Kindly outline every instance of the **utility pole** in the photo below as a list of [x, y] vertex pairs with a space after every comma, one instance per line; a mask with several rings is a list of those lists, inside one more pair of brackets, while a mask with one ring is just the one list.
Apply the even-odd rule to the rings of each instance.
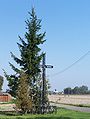
[[44, 53], [42, 63], [42, 112], [44, 115], [45, 111], [46, 106], [47, 108], [46, 101], [46, 93], [47, 95], [46, 88], [47, 87], [46, 80], [46, 68], [52, 68], [54, 67], [50, 65], [46, 65], [46, 53]]

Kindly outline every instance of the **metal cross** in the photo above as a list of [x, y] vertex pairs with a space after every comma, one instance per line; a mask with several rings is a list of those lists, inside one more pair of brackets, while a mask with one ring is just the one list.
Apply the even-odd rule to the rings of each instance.
[[51, 65], [46, 65], [46, 58], [45, 60], [46, 56], [46, 53], [44, 53], [42, 63], [42, 112], [43, 114], [46, 106], [48, 106], [44, 104], [46, 104], [46, 94], [47, 94], [46, 90], [47, 86], [46, 81], [46, 68], [53, 68], [53, 66]]

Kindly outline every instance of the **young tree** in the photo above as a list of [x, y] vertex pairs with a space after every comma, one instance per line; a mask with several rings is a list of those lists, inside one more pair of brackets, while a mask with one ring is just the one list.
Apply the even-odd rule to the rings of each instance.
[[16, 99], [17, 97], [16, 103], [16, 107], [17, 105], [18, 109], [20, 109], [22, 113], [26, 113], [30, 111], [32, 111], [32, 102], [31, 98], [29, 94], [29, 89], [28, 80], [26, 79], [28, 79], [26, 74], [23, 72], [22, 71], [19, 79], [18, 89], [17, 91], [17, 95]]
[[18, 76], [14, 74], [12, 75], [7, 75], [7, 74], [4, 70], [4, 74], [8, 82], [8, 84], [9, 88], [6, 92], [10, 93], [12, 96], [16, 98], [16, 96], [18, 85]]
[[[37, 18], [36, 14], [35, 13], [34, 9], [33, 7], [31, 13], [29, 13], [30, 17], [30, 18], [26, 20], [26, 30], [27, 30], [25, 34], [25, 40], [23, 39], [19, 36], [19, 38], [21, 42], [22, 43], [17, 43], [20, 51], [20, 58], [16, 57], [11, 51], [11, 56], [20, 67], [20, 69], [15, 67], [12, 63], [9, 63], [11, 67], [15, 72], [15, 75], [8, 75], [6, 74], [7, 79], [9, 84], [7, 85], [10, 87], [10, 91], [13, 93], [14, 91], [14, 96], [16, 96], [16, 91], [17, 93], [19, 79], [21, 70], [25, 71], [24, 72], [27, 76], [27, 78], [29, 86], [29, 94], [31, 97], [33, 108], [35, 113], [36, 111], [37, 113], [37, 106], [41, 105], [40, 104], [40, 98], [41, 92], [40, 92], [41, 90], [39, 85], [37, 85], [38, 81], [42, 80], [39, 78], [41, 74], [40, 65], [41, 59], [42, 61], [43, 53], [41, 53], [41, 50], [40, 45], [44, 43], [45, 41], [44, 39], [45, 35], [45, 31], [44, 33], [40, 33], [41, 25], [41, 20]], [[16, 81], [17, 79], [17, 83], [15, 83]], [[37, 102], [38, 97], [39, 99]], [[36, 97], [37, 95], [37, 99]]]

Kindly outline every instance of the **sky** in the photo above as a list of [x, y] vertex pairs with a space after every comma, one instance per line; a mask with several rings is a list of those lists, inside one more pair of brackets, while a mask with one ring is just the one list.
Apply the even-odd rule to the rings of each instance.
[[[14, 63], [14, 62], [10, 55], [10, 52], [12, 52], [17, 56], [21, 55], [20, 54], [17, 44], [19, 41], [18, 35], [20, 35], [23, 39], [26, 29], [25, 30], [26, 27], [25, 20], [29, 17], [28, 12], [30, 12], [32, 7], [34, 7], [37, 15], [39, 19], [42, 19], [42, 24], [41, 22], [42, 27], [41, 32], [42, 32], [46, 31], [46, 35], [45, 37], [46, 41], [43, 45], [42, 47], [42, 51], [46, 52], [46, 63], [52, 65], [53, 65], [53, 69], [47, 69], [47, 77], [51, 85], [51, 90], [58, 89], [56, 90], [61, 91], [65, 88], [68, 87], [72, 87], [86, 85], [90, 88], [90, 35], [90, 0], [13, 0], [15, 1], [9, 0], [0, 0], [0, 75], [4, 76], [3, 69], [9, 74], [12, 74], [13, 72], [9, 65], [9, 62]], [[6, 79], [4, 77], [4, 82], [3, 89], [4, 91], [8, 88]], [[16, 63], [15, 66], [17, 66]]]

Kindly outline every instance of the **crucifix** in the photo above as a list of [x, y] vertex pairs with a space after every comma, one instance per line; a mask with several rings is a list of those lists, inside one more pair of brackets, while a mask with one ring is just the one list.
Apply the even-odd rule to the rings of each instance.
[[46, 89], [47, 86], [46, 81], [46, 68], [53, 68], [53, 66], [51, 65], [46, 65], [46, 53], [43, 54], [42, 67], [42, 113], [44, 114], [45, 107], [48, 106], [44, 104], [46, 104], [46, 92], [47, 94]]

